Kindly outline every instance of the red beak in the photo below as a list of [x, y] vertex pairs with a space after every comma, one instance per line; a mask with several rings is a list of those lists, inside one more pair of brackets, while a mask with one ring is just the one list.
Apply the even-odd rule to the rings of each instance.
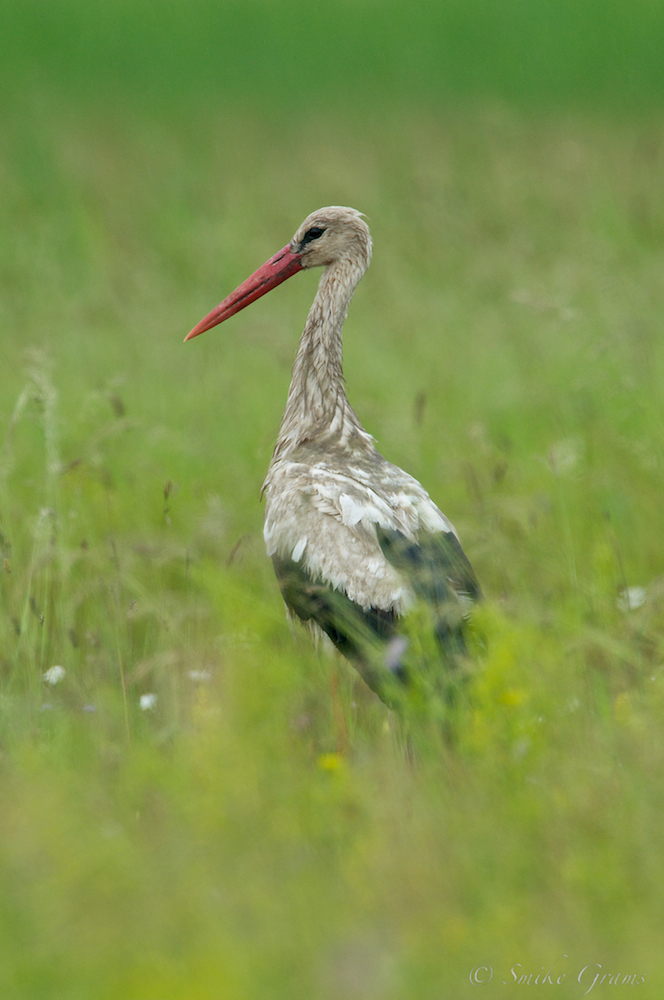
[[282, 249], [257, 270], [192, 329], [190, 333], [185, 337], [186, 341], [208, 330], [234, 315], [297, 272], [302, 269], [301, 258], [290, 250], [290, 244]]

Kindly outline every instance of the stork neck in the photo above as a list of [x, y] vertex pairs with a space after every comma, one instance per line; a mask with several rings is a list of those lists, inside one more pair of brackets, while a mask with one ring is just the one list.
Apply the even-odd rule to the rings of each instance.
[[324, 271], [302, 335], [294, 364], [287, 402], [273, 459], [282, 458], [308, 441], [325, 437], [356, 438], [358, 443], [370, 444], [372, 439], [363, 429], [346, 396], [342, 365], [342, 328], [353, 293], [366, 268], [353, 260], [345, 259], [327, 266]]

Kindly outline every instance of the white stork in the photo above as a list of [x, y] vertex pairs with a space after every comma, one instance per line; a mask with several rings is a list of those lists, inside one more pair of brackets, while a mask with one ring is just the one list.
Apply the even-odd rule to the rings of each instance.
[[266, 495], [264, 537], [290, 615], [303, 620], [319, 634], [321, 629], [360, 672], [367, 683], [389, 704], [394, 702], [395, 678], [409, 682], [408, 641], [399, 633], [401, 617], [418, 601], [430, 607], [429, 619], [441, 651], [438, 659], [450, 667], [463, 649], [462, 622], [465, 607], [480, 594], [478, 583], [452, 525], [417, 481], [381, 456], [347, 400], [342, 369], [342, 328], [352, 295], [370, 262], [372, 245], [369, 229], [359, 212], [349, 207], [322, 208], [308, 216], [288, 243], [212, 311], [187, 335], [187, 341], [224, 321], [303, 268], [323, 266], [324, 270], [299, 343], [284, 415], [263, 488]]

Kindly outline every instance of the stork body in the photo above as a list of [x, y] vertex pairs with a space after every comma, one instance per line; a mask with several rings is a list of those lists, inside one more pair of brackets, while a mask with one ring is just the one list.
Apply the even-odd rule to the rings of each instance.
[[325, 268], [302, 335], [294, 366], [286, 408], [264, 486], [266, 497], [264, 536], [289, 612], [325, 633], [354, 664], [370, 686], [389, 702], [387, 691], [392, 675], [404, 676], [406, 643], [399, 635], [399, 621], [418, 599], [428, 603], [443, 656], [458, 652], [462, 646], [461, 619], [465, 603], [479, 595], [479, 587], [452, 525], [415, 479], [382, 457], [347, 400], [342, 369], [342, 328], [353, 293], [371, 259], [371, 237], [361, 214], [350, 208], [329, 207], [309, 215], [291, 241], [192, 330], [187, 339], [218, 324], [302, 268], [316, 266]]

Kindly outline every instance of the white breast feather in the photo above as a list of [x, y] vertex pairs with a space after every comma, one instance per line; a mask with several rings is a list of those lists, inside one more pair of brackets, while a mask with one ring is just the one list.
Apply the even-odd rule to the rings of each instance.
[[291, 558], [295, 563], [299, 562], [303, 554], [307, 544], [307, 537], [305, 536], [298, 541], [293, 550]]

